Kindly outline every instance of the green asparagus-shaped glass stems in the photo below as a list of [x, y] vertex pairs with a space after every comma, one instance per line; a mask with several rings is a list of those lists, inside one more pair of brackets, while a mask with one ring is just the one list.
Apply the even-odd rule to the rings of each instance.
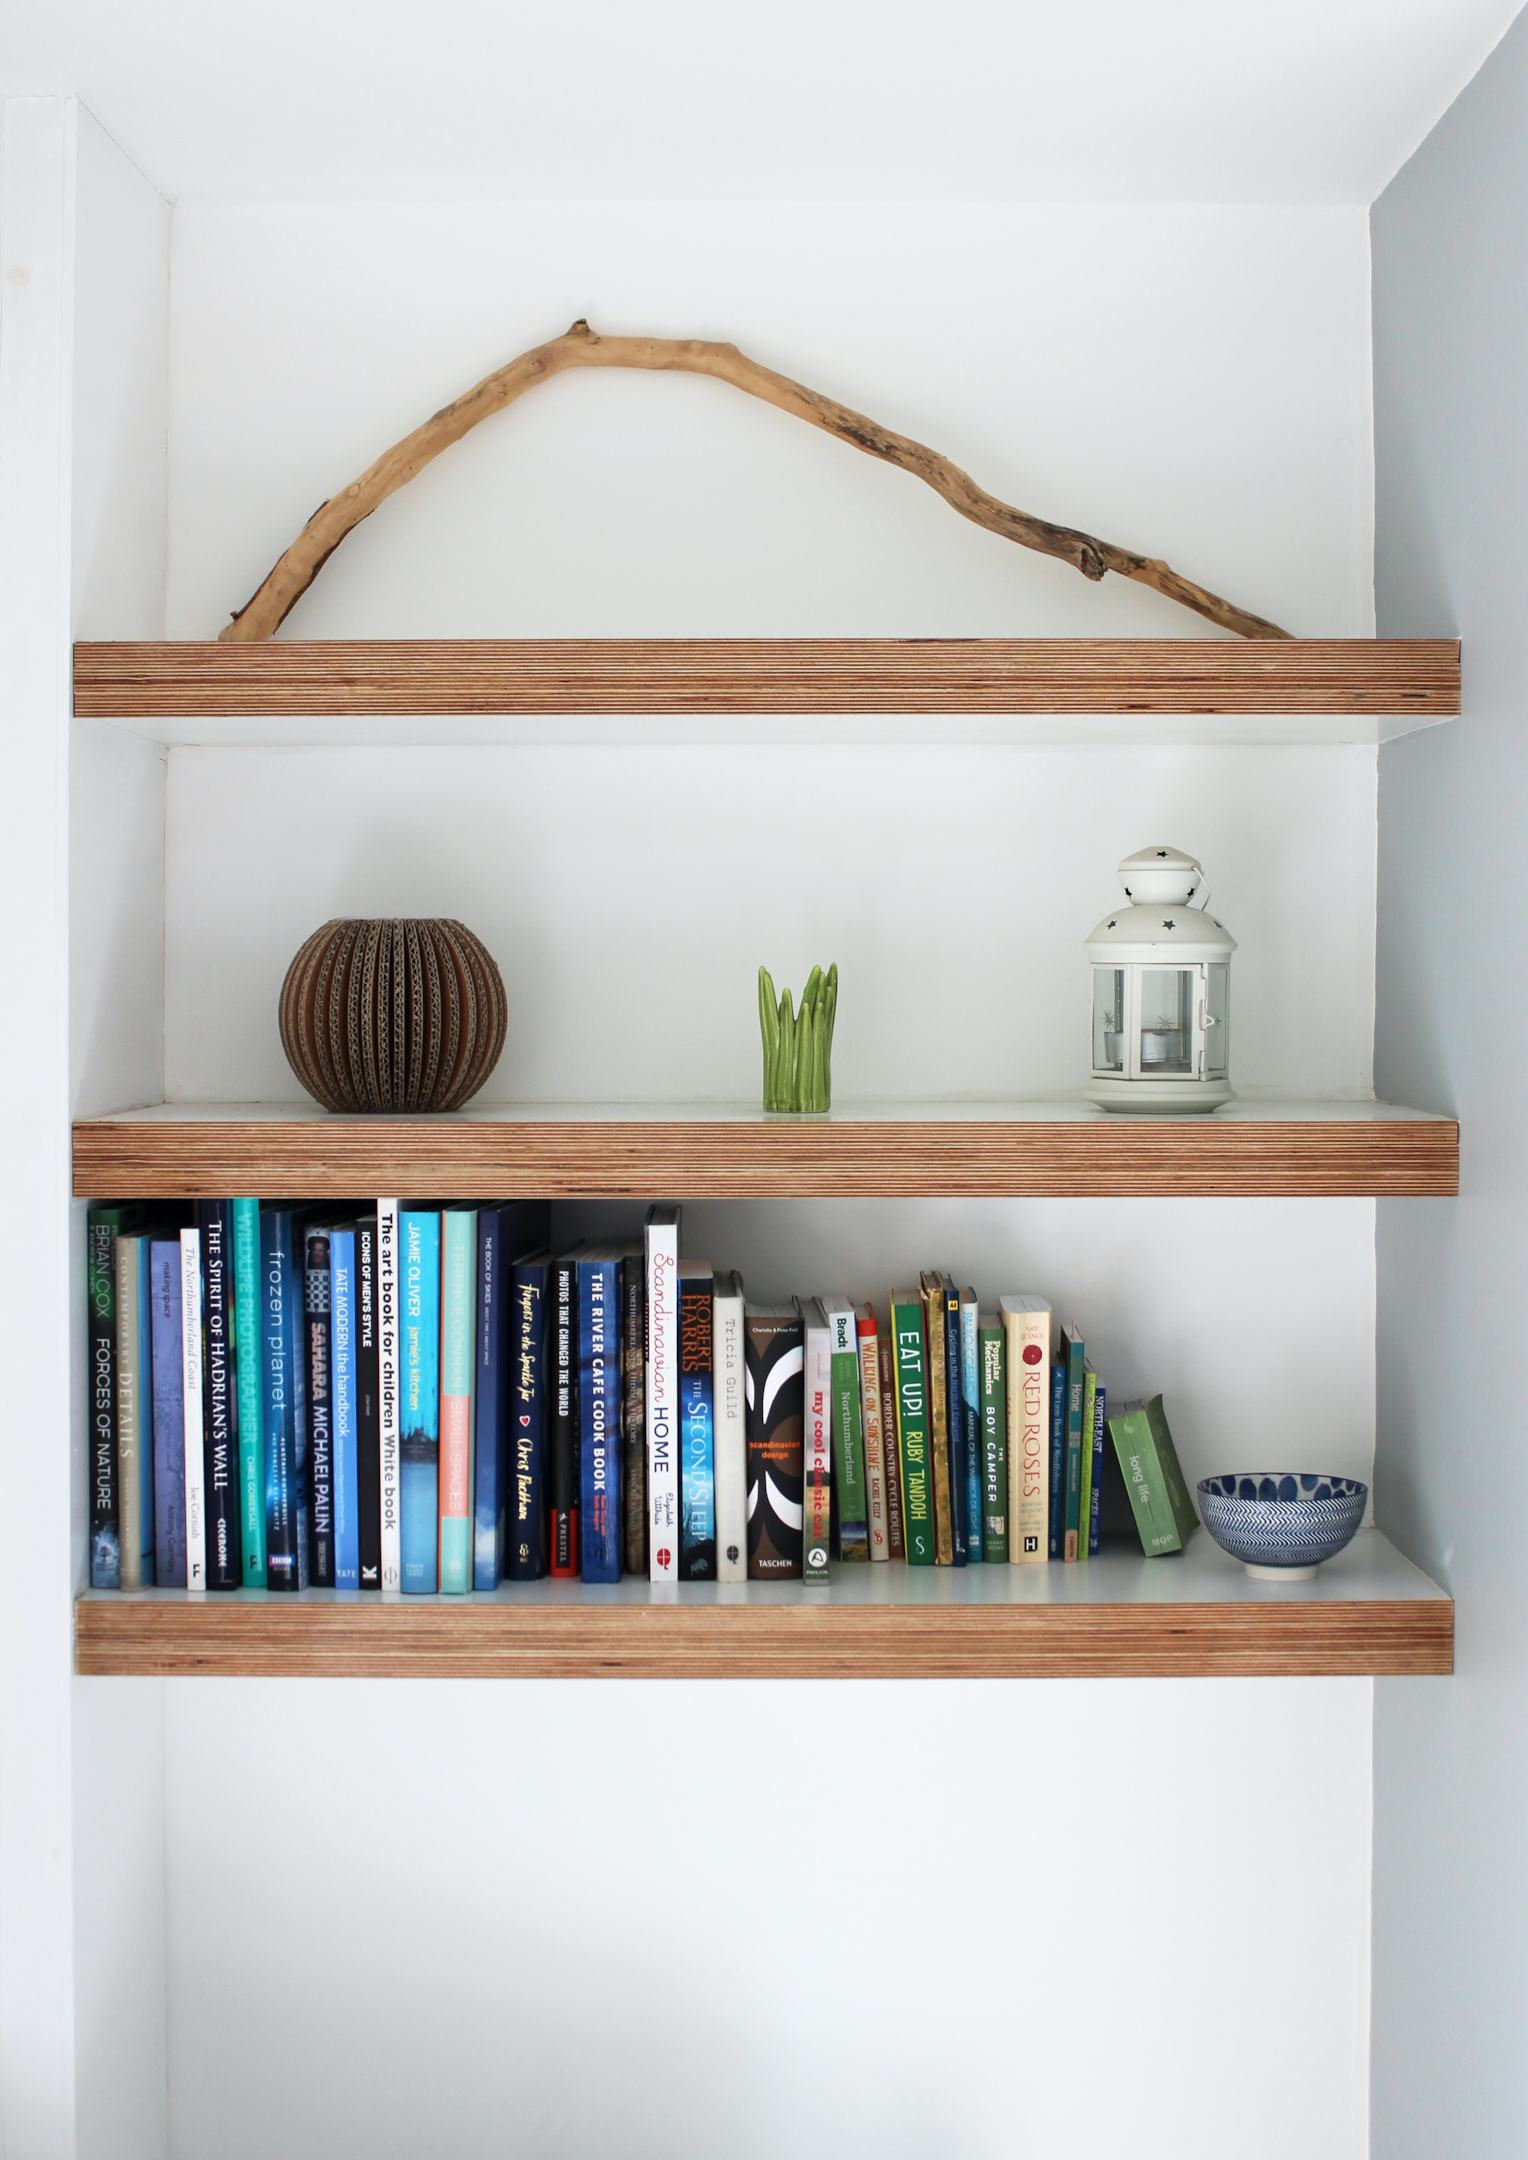
[[803, 991], [798, 1009], [794, 1011], [789, 987], [778, 1001], [768, 969], [760, 967], [758, 984], [759, 1010], [763, 1055], [763, 1106], [766, 1111], [821, 1112], [831, 1108], [831, 1050], [838, 989], [838, 970], [835, 962], [826, 972], [814, 966]]

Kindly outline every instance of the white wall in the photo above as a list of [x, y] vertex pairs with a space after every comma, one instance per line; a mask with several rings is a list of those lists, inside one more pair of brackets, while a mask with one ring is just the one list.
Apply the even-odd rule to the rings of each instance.
[[1457, 1599], [1456, 1677], [1418, 1687], [1378, 1682], [1375, 1744], [1374, 2149], [1380, 2160], [1430, 2160], [1437, 2152], [1516, 2156], [1528, 2141], [1528, 2067], [1520, 2043], [1528, 2001], [1523, 1915], [1528, 1879], [1521, 1820], [1528, 1753], [1528, 1583], [1515, 1481], [1517, 1359], [1528, 1292], [1528, 1126], [1523, 1087], [1528, 1031], [1517, 987], [1528, 961], [1521, 902], [1528, 791], [1523, 502], [1528, 491], [1528, 302], [1520, 271], [1528, 241], [1528, 23], [1520, 21], [1373, 210], [1379, 617], [1387, 634], [1461, 634], [1466, 708], [1457, 724], [1381, 752], [1377, 1080], [1462, 1121], [1458, 1202], [1380, 1203], [1378, 1229], [1380, 1413], [1375, 1497], [1381, 1522]]
[[[1366, 1682], [893, 1687], [341, 1686], [171, 1684], [166, 1759], [171, 2148], [181, 2155], [267, 2143], [273, 2065], [293, 2151], [513, 2137], [524, 2150], [778, 2150], [809, 2122], [809, 1990], [831, 2036], [812, 2141], [851, 2149], [1220, 2154], [1233, 2119], [1245, 2153], [1354, 2160], [1366, 2149], [1370, 1686]], [[292, 1095], [273, 1027], [280, 973], [304, 933], [334, 909], [460, 912], [505, 965], [514, 1013], [499, 1098], [753, 1094], [756, 962], [798, 982], [814, 957], [840, 960], [839, 1094], [1033, 1092], [1075, 1085], [1083, 1040], [1081, 939], [1112, 899], [1114, 861], [1157, 831], [1205, 854], [1238, 954], [1237, 1080], [1305, 1092], [1367, 1092], [1372, 999], [1374, 752], [785, 744], [732, 736], [727, 743], [390, 751], [173, 750], [166, 797], [166, 1086], [184, 1097]], [[169, 628], [202, 637], [245, 598], [320, 498], [476, 376], [567, 321], [721, 336], [951, 453], [1000, 494], [1148, 550], [1303, 633], [1372, 629], [1366, 226], [1354, 212], [540, 207], [181, 212], [174, 218]], [[291, 620], [292, 635], [760, 632], [1199, 634], [1194, 620], [1118, 580], [1099, 588], [966, 527], [916, 485], [712, 384], [595, 376], [551, 386], [448, 456], [348, 541]], [[1178, 1396], [1187, 1458], [1287, 1442], [1289, 1341], [1318, 1405], [1299, 1437], [1362, 1469], [1373, 1432], [1371, 1203], [692, 1208], [687, 1244], [799, 1288], [825, 1274], [884, 1294], [888, 1261], [952, 1264], [996, 1290], [1024, 1275], [1084, 1316], [1116, 1385], [1163, 1379]], [[1029, 1911], [999, 1881], [991, 1924], [974, 1911], [984, 1822], [1043, 1853]], [[678, 863], [672, 932], [639, 945], [629, 928], [644, 850]], [[995, 2063], [1044, 2063], [1023, 2121], [974, 2068], [984, 2045]], [[627, 1864], [609, 1892], [588, 1862], [646, 1825], [661, 1890]], [[1232, 2093], [1250, 2055], [1281, 2063], [1277, 2095], [1252, 2112]], [[831, 1852], [821, 1936], [806, 1938], [814, 1823]], [[969, 1909], [946, 1904], [962, 1837], [972, 1862]], [[909, 2076], [902, 2033], [922, 2017], [928, 2056]], [[659, 2066], [645, 2091], [626, 2067], [640, 2044]], [[594, 2023], [628, 2036], [597, 2054]]]

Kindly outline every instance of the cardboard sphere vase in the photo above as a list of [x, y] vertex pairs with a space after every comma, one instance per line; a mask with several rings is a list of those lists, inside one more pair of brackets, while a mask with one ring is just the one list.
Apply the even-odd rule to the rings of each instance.
[[329, 1111], [356, 1114], [407, 1114], [451, 1111], [466, 1103], [483, 1085], [501, 1055], [507, 1027], [507, 1002], [501, 973], [480, 940], [460, 922], [448, 919], [331, 920], [306, 941], [287, 971], [280, 998], [279, 1025], [284, 1053], [303, 1087]]

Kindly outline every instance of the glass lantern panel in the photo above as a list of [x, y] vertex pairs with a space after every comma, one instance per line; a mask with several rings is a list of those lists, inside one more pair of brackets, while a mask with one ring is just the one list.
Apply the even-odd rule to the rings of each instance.
[[1144, 968], [1140, 976], [1140, 1069], [1142, 1077], [1188, 1076], [1194, 1073], [1193, 1020], [1197, 970], [1191, 968], [1177, 969]]
[[1228, 1026], [1228, 998], [1229, 968], [1223, 964], [1210, 964], [1207, 969], [1207, 983], [1205, 1009], [1204, 1067], [1206, 1074], [1224, 1075], [1228, 1068], [1229, 1033]]
[[1093, 1071], [1103, 1073], [1124, 1073], [1124, 1015], [1125, 977], [1123, 969], [1093, 968]]

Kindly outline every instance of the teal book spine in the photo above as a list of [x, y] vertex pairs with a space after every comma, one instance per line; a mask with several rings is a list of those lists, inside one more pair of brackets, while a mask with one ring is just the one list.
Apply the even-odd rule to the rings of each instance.
[[439, 1586], [442, 1593], [464, 1594], [473, 1587], [473, 1431], [477, 1210], [447, 1209], [441, 1220], [440, 1393], [439, 1436]]
[[441, 1222], [439, 1213], [405, 1210], [400, 1214], [400, 1328], [401, 1588], [405, 1593], [434, 1594], [438, 1587], [439, 1430]]
[[260, 1296], [260, 1214], [258, 1198], [235, 1198], [232, 1203], [234, 1302], [233, 1344], [235, 1361], [238, 1441], [239, 1527], [243, 1584], [264, 1590], [267, 1576], [264, 1435], [265, 1414], [262, 1383]]
[[1090, 1557], [1098, 1555], [1100, 1548], [1101, 1508], [1106, 1430], [1106, 1388], [1100, 1380], [1096, 1386], [1092, 1435], [1092, 1471], [1087, 1529], [1087, 1550]]

